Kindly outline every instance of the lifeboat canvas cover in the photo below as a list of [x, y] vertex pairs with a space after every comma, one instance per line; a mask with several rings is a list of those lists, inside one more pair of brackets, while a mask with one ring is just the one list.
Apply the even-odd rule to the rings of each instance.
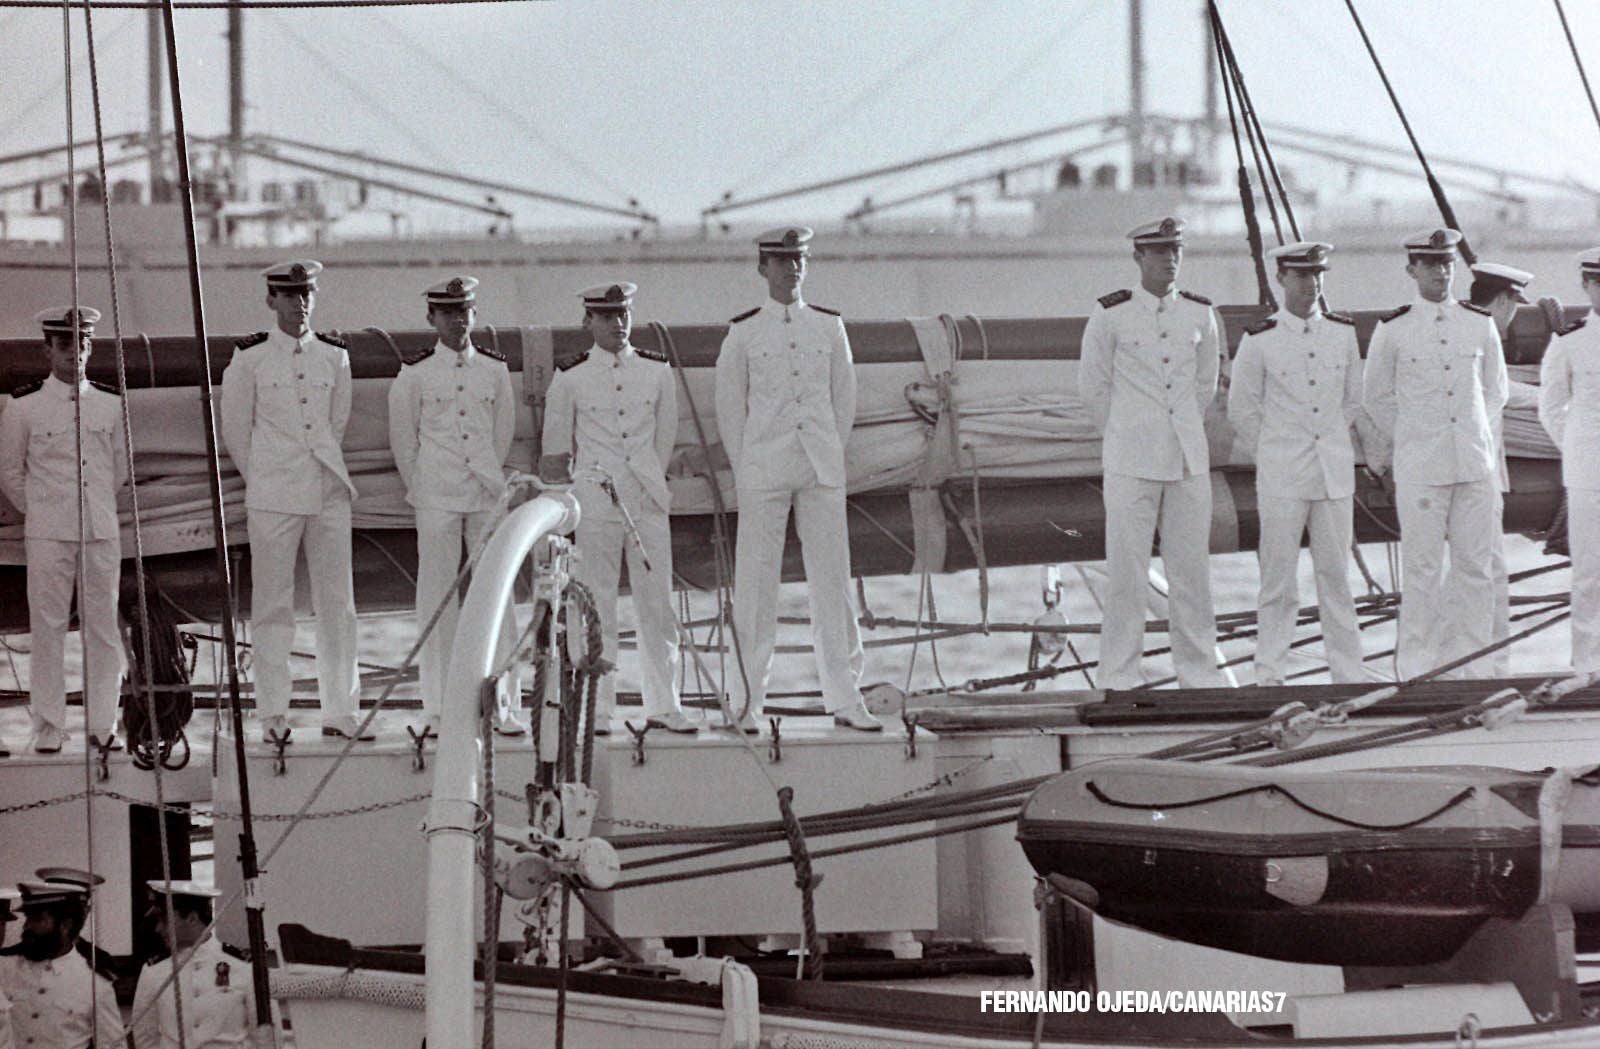
[[1022, 808], [1017, 836], [1036, 871], [1106, 918], [1177, 939], [1285, 961], [1342, 965], [1417, 965], [1447, 960], [1488, 918], [1517, 918], [1538, 899], [1541, 881], [1540, 818], [1523, 801], [1546, 780], [1543, 775], [1490, 768], [1293, 771], [1232, 766], [1203, 766], [1154, 760], [1119, 760], [1061, 774], [1040, 786]]

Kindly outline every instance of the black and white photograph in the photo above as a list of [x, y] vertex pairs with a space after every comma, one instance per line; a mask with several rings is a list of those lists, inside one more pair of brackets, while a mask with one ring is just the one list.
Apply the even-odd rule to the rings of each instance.
[[0, 1049], [1243, 1049], [1262, 1046], [1593, 1049], [1600, 1025], [1600, 4], [1575, 0], [0, 0]]

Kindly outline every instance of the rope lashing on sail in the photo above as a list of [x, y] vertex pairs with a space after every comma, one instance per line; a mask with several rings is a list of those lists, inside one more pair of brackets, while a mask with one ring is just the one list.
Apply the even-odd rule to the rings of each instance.
[[1427, 824], [1471, 799], [1475, 793], [1475, 788], [1465, 787], [1434, 809], [1415, 818], [1393, 823], [1378, 824], [1344, 817], [1309, 803], [1287, 787], [1280, 784], [1260, 784], [1192, 799], [1157, 802], [1137, 802], [1114, 798], [1092, 780], [1085, 782], [1085, 789], [1097, 800], [1110, 807], [1138, 811], [1173, 811], [1214, 804], [1224, 801], [1260, 794], [1284, 798], [1303, 811], [1343, 826], [1355, 829], [1377, 831], [1395, 831], [1409, 829]]
[[1600, 129], [1600, 106], [1597, 106], [1596, 99], [1574, 40], [1561, 0], [1553, 0], [1566, 39], [1581, 81], [1588, 102], [1596, 121], [1597, 129]]
[[[1460, 232], [1461, 228], [1442, 186], [1434, 174], [1362, 21], [1352, 0], [1345, 0], [1346, 6], [1359, 33], [1425, 175], [1431, 192], [1446, 225]], [[1458, 246], [1461, 255], [1469, 265], [1475, 264], [1478, 258], [1464, 235]]]

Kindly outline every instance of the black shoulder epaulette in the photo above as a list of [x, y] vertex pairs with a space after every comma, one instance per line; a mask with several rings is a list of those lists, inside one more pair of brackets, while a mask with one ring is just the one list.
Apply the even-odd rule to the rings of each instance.
[[502, 363], [506, 363], [506, 358], [504, 354], [490, 347], [479, 346], [474, 344], [478, 352], [485, 356]]
[[841, 316], [839, 311], [813, 304], [807, 304], [813, 309], [826, 314], [837, 317]]
[[20, 956], [22, 952], [22, 944], [19, 942], [0, 948], [0, 956]]
[[11, 395], [13, 399], [19, 398], [30, 394], [36, 392], [42, 388], [43, 384], [43, 380], [37, 380], [17, 387], [12, 390]]
[[650, 360], [662, 363], [670, 363], [669, 359], [666, 354], [656, 350], [636, 348], [636, 352], [638, 356]]
[[330, 345], [343, 349], [348, 349], [348, 343], [344, 338], [330, 333], [316, 332], [315, 334], [317, 339]]
[[1395, 319], [1407, 313], [1411, 308], [1411, 304], [1406, 304], [1388, 312], [1381, 314], [1379, 318], [1380, 323], [1386, 323]]
[[1213, 305], [1212, 300], [1202, 295], [1185, 290], [1180, 290], [1179, 294], [1183, 297], [1202, 305], [1209, 307]]
[[587, 360], [591, 352], [586, 350], [567, 361], [556, 364], [557, 370], [564, 371], [573, 368]]
[[1275, 318], [1269, 317], [1250, 325], [1246, 326], [1244, 330], [1246, 334], [1254, 336], [1273, 329], [1277, 323]]
[[269, 337], [269, 332], [265, 331], [261, 331], [241, 338], [235, 341], [235, 350], [245, 350], [266, 341]]
[[1573, 333], [1583, 328], [1587, 320], [1579, 318], [1572, 321], [1562, 327], [1554, 333], [1558, 336], [1565, 336]]
[[118, 388], [110, 384], [91, 380], [89, 385], [99, 390], [115, 396], [120, 396], [120, 392]]
[[1353, 318], [1346, 314], [1331, 311], [1327, 311], [1322, 315], [1327, 319], [1342, 324], [1354, 326], [1355, 322]]
[[122, 976], [122, 959], [102, 949], [97, 949], [86, 939], [80, 937], [74, 945], [77, 953], [89, 964], [96, 974], [110, 981], [114, 982]]
[[231, 957], [244, 962], [250, 962], [251, 958], [250, 952], [246, 949], [240, 948], [224, 942], [221, 946], [224, 953]]
[[1100, 297], [1097, 301], [1102, 308], [1109, 309], [1131, 300], [1133, 293], [1128, 289], [1122, 289]]
[[1486, 308], [1473, 303], [1469, 300], [1458, 300], [1460, 305], [1464, 308], [1475, 313], [1488, 317], [1492, 317], [1492, 313]]
[[410, 356], [402, 358], [405, 365], [414, 365], [429, 358], [436, 352], [436, 348], [433, 344], [421, 350]]
[[730, 319], [729, 324], [736, 324], [748, 319], [760, 312], [760, 307], [757, 307], [740, 314]]

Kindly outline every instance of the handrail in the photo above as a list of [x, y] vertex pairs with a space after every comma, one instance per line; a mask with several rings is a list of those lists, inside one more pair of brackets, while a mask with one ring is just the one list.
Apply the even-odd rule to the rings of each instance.
[[550, 534], [572, 532], [579, 519], [578, 503], [570, 493], [546, 493], [513, 510], [495, 531], [483, 552], [462, 606], [440, 712], [440, 732], [432, 796], [425, 832], [428, 839], [428, 901], [425, 939], [427, 1044], [434, 1049], [471, 1049], [476, 1040], [473, 1032], [475, 935], [472, 890], [477, 853], [476, 832], [480, 785], [479, 695], [481, 685], [494, 671], [500, 623], [509, 606], [517, 571], [539, 540]]

